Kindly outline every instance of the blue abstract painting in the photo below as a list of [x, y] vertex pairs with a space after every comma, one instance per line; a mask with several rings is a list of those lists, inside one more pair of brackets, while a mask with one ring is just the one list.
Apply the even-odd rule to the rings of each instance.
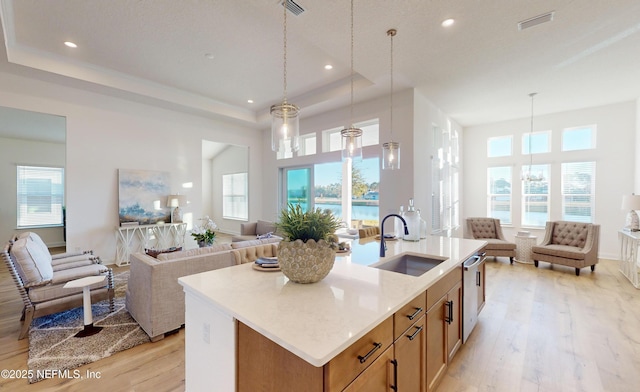
[[119, 169], [118, 173], [119, 189], [119, 218], [120, 224], [136, 222], [141, 225], [154, 224], [161, 222], [170, 222], [170, 209], [166, 207], [166, 199], [170, 192], [170, 173], [157, 171], [137, 170]]

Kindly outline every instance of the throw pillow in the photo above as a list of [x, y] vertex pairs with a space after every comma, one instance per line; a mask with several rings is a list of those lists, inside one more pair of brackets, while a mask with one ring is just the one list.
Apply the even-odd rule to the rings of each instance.
[[51, 256], [47, 249], [42, 247], [40, 243], [30, 236], [25, 236], [16, 240], [11, 248], [11, 254], [16, 262], [16, 269], [22, 280], [25, 287], [32, 287], [49, 283], [53, 277], [53, 269]]

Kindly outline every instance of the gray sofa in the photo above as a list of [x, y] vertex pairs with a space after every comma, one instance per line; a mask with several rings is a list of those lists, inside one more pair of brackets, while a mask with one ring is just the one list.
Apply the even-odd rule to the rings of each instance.
[[232, 237], [232, 241], [235, 242], [251, 240], [254, 240], [260, 237], [274, 237], [280, 240], [282, 239], [282, 236], [276, 234], [277, 229], [275, 223], [267, 221], [259, 220], [255, 222], [251, 222], [243, 223], [241, 225], [240, 235], [236, 235]]
[[132, 316], [150, 337], [152, 341], [160, 340], [169, 332], [180, 328], [185, 322], [185, 304], [183, 288], [178, 284], [178, 278], [211, 270], [228, 267], [237, 264], [231, 250], [249, 248], [268, 248], [270, 253], [274, 244], [280, 241], [275, 238], [237, 242], [229, 244], [221, 244], [210, 247], [160, 254], [155, 258], [143, 253], [133, 253], [130, 258], [130, 275], [126, 292], [126, 308]]

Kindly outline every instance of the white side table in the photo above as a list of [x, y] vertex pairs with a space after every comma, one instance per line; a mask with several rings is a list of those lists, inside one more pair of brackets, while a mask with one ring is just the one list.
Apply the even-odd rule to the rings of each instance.
[[62, 288], [78, 288], [82, 287], [83, 291], [83, 302], [84, 324], [84, 328], [74, 336], [80, 338], [93, 335], [101, 331], [103, 327], [97, 327], [93, 326], [92, 310], [91, 305], [90, 286], [99, 283], [106, 281], [106, 275], [101, 275], [99, 276], [90, 276], [70, 281], [65, 284]]
[[516, 261], [520, 263], [529, 264], [533, 264], [532, 256], [532, 247], [537, 244], [537, 236], [521, 236], [515, 235], [516, 251]]

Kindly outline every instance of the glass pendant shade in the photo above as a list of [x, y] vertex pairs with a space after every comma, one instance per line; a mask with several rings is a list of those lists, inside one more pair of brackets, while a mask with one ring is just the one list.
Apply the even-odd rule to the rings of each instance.
[[387, 142], [383, 144], [383, 151], [382, 170], [395, 170], [400, 169], [400, 142]]
[[396, 170], [400, 169], [400, 143], [393, 141], [393, 94], [394, 90], [393, 85], [393, 38], [397, 33], [397, 29], [388, 29], [387, 34], [390, 38], [390, 113], [390, 119], [391, 129], [390, 133], [392, 141], [383, 143], [382, 150], [383, 148], [382, 166], [382, 170]]
[[361, 129], [353, 127], [341, 130], [341, 137], [342, 159], [362, 160], [362, 135], [363, 131]]
[[272, 150], [276, 152], [285, 153], [290, 152], [292, 153], [298, 151], [299, 147], [299, 109], [296, 105], [285, 103], [272, 106], [270, 111], [272, 118], [272, 128], [271, 132], [272, 138]]

